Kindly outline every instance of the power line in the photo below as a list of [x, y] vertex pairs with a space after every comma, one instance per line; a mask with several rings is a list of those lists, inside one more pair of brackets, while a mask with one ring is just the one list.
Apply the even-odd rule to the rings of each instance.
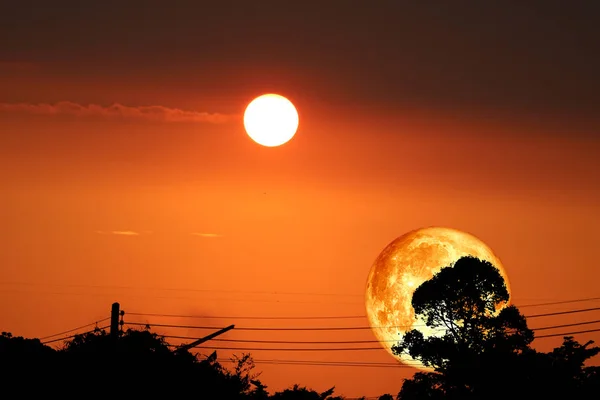
[[[374, 327], [366, 326], [344, 327], [295, 327], [291, 328], [279, 327], [236, 327], [235, 331], [323, 331], [346, 330], [367, 330], [375, 328], [385, 329], [388, 328], [412, 328], [417, 327], [415, 324], [411, 326], [392, 326]], [[221, 327], [209, 326], [180, 325], [172, 324], [152, 324], [146, 323], [128, 322], [129, 325], [146, 326], [150, 326], [170, 328], [195, 329], [210, 329], [212, 330], [221, 329]], [[581, 309], [557, 312], [525, 316], [527, 318], [533, 318], [550, 316], [588, 312], [600, 310], [600, 307], [595, 308]]]
[[[239, 343], [254, 343], [277, 344], [354, 344], [381, 343], [382, 341], [375, 340], [347, 341], [288, 341], [266, 340], [225, 339], [212, 339], [215, 341]], [[353, 348], [242, 348], [214, 347], [205, 346], [196, 348], [204, 348], [225, 350], [258, 351], [262, 350], [271, 351], [300, 351], [304, 350], [309, 351], [342, 351], [346, 350], [350, 351], [363, 350], [381, 350], [381, 347], [370, 348], [368, 347], [363, 348], [359, 347]], [[578, 323], [555, 325], [532, 329], [532, 331], [555, 329], [589, 324], [600, 323], [600, 319], [593, 321], [586, 321]], [[573, 334], [592, 332], [600, 331], [600, 329], [590, 330], [538, 336], [534, 338], [541, 338], [559, 336], [563, 336]], [[196, 339], [195, 337], [183, 336], [177, 336], [165, 335], [162, 337], [170, 339], [192, 340]], [[385, 342], [398, 342], [393, 340], [385, 340]]]
[[128, 312], [128, 315], [139, 316], [164, 317], [199, 319], [227, 319], [250, 320], [308, 320], [331, 319], [359, 319], [366, 318], [366, 315], [331, 316], [301, 316], [295, 317], [287, 316], [275, 316], [271, 317], [265, 316], [212, 316], [190, 315], [167, 314], [145, 313], [134, 313]]
[[571, 332], [553, 334], [549, 334], [540, 336], [537, 336], [536, 339], [561, 336], [568, 336], [576, 334], [588, 333], [595, 332], [600, 332], [600, 329], [590, 329], [592, 330], [587, 330]]
[[[211, 340], [222, 342], [245, 343], [255, 343], [278, 344], [363, 344], [370, 343], [393, 342], [398, 342], [398, 340], [357, 340], [335, 341], [305, 341], [283, 340], [258, 340], [236, 339], [220, 339], [216, 338]], [[570, 324], [548, 326], [532, 329], [533, 332], [537, 331], [562, 328], [582, 325], [586, 325], [600, 323], [600, 319], [593, 321], [588, 321]], [[194, 340], [198, 338], [191, 336], [180, 336], [160, 335], [167, 339]], [[567, 335], [571, 333], [561, 334], [537, 336], [534, 338], [542, 338], [546, 337]], [[588, 331], [570, 332], [574, 334], [579, 333], [594, 332], [597, 330], [592, 330]], [[263, 350], [272, 350], [270, 349], [260, 349]], [[356, 348], [359, 349], [367, 349], [365, 348]], [[298, 350], [305, 350], [300, 348]]]
[[[347, 348], [262, 348], [220, 347], [198, 346], [197, 349], [225, 350], [244, 351], [312, 351], [316, 352], [321, 351], [379, 351], [384, 349], [381, 347]], [[554, 334], [544, 335], [536, 337], [536, 339], [561, 336], [568, 336], [578, 334], [596, 332], [600, 332], [600, 327], [599, 329], [595, 329]]]
[[524, 308], [541, 306], [554, 305], [566, 304], [580, 302], [596, 301], [600, 300], [600, 297], [590, 297], [588, 298], [574, 299], [561, 301], [549, 302], [541, 303], [537, 303], [521, 305], [517, 305], [518, 308]]
[[[312, 363], [335, 364], [333, 365], [342, 364], [360, 364], [378, 366], [380, 365], [385, 366], [402, 366], [408, 364], [397, 362], [379, 362], [357, 361], [350, 361], [346, 360], [342, 361], [336, 361], [314, 360], [305, 360], [283, 359], [252, 359], [253, 362], [275, 362], [298, 363]], [[231, 359], [218, 359], [219, 362], [232, 361]], [[413, 363], [420, 366], [420, 363], [415, 362]]]
[[[259, 340], [237, 339], [231, 339], [215, 338], [211, 341], [239, 343], [254, 343], [277, 344], [362, 344], [388, 342], [398, 342], [398, 340], [360, 340], [338, 341], [297, 341], [275, 340]], [[538, 331], [568, 327], [600, 323], [600, 320], [596, 320], [592, 321], [586, 321], [582, 322], [550, 326], [532, 329], [533, 332]], [[162, 335], [164, 338], [186, 340], [196, 340], [196, 337], [186, 336], [182, 336]]]
[[[317, 330], [321, 331], [344, 330], [365, 330], [372, 329], [372, 327], [326, 327], [304, 328], [286, 328], [252, 327], [240, 327], [235, 330], [272, 331], [313, 331]], [[577, 313], [588, 312], [600, 310], [600, 307], [592, 308], [572, 310], [532, 315], [526, 316], [526, 318], [534, 318]], [[321, 319], [364, 318], [364, 316], [333, 316], [331, 317], [248, 317], [244, 319], [296, 319], [300, 318], [305, 319]], [[94, 322], [51, 335], [40, 338], [42, 340], [62, 335], [92, 326], [110, 319], [111, 318], [105, 318]], [[196, 329], [220, 329], [220, 327], [208, 327], [184, 325], [166, 324], [151, 324], [153, 326], [162, 327]], [[599, 320], [569, 324], [557, 325], [533, 329], [535, 331], [551, 329], [597, 323]], [[353, 343], [375, 343], [378, 341], [349, 341], [345, 342], [309, 342], [314, 344]], [[260, 343], [287, 343], [287, 341], [245, 341], [237, 340], [237, 342]], [[175, 314], [156, 314], [128, 313], [128, 315], [170, 316], [175, 317]], [[578, 299], [562, 302], [560, 303], [593, 300], [597, 298], [588, 298], [586, 299]], [[145, 324], [132, 322], [128, 322], [129, 325], [146, 326], [150, 324]], [[231, 339], [213, 339], [219, 341], [236, 341]], [[544, 335], [537, 338], [550, 337], [559, 335]], [[393, 326], [396, 328], [408, 328], [408, 326]], [[70, 336], [59, 340], [67, 339], [75, 336]], [[235, 318], [233, 317], [220, 317], [223, 318]], [[44, 342], [50, 343], [55, 341]], [[300, 342], [291, 342], [294, 343], [302, 343]], [[546, 305], [551, 303], [545, 303]]]
[[40, 338], [38, 340], [42, 340], [54, 337], [59, 336], [72, 332], [80, 330], [86, 328], [90, 326], [96, 325], [99, 323], [106, 321], [110, 319], [110, 317], [108, 317], [103, 319], [75, 328], [71, 329], [58, 333]]
[[[235, 331], [320, 331], [349, 330], [361, 330], [372, 329], [372, 327], [366, 327], [363, 326], [359, 327], [315, 327], [303, 328], [299, 327], [289, 328], [261, 327], [236, 327]], [[206, 326], [179, 325], [171, 324], [151, 324], [145, 323], [127, 322], [128, 325], [141, 326], [166, 327], [169, 328], [196, 329], [200, 329], [213, 330], [222, 329], [222, 327]], [[378, 327], [381, 328], [401, 328], [404, 326], [391, 326], [389, 327]]]
[[[272, 340], [256, 340], [234, 339], [225, 339], [215, 338], [210, 341], [232, 342], [241, 343], [255, 343], [278, 344], [355, 344], [378, 343], [382, 342], [378, 340], [367, 340], [345, 341], [294, 341]], [[170, 339], [191, 340], [196, 340], [198, 337], [182, 336], [175, 336], [165, 335], [162, 337]], [[384, 342], [398, 342], [398, 340], [385, 340]]]
[[[338, 297], [363, 297], [363, 294], [313, 292], [275, 291], [270, 291], [223, 289], [183, 288], [155, 287], [146, 287], [126, 285], [104, 285], [82, 284], [55, 284], [44, 282], [5, 281], [4, 281], [1, 281], [0, 286], [48, 286], [61, 287], [84, 288], [110, 289], [131, 290], [137, 289], [142, 290], [185, 292], [227, 293], [234, 294], [255, 294], [278, 295], [315, 296]], [[576, 302], [595, 301], [600, 300], [600, 297], [590, 297], [586, 298], [549, 302], [520, 305], [519, 308], [572, 303]]]
[[252, 351], [366, 351], [383, 350], [383, 347], [365, 347], [361, 348], [357, 347], [339, 348], [240, 348], [222, 347], [202, 346], [198, 346], [194, 348], [197, 349], [225, 350]]
[[110, 327], [108, 325], [103, 327], [93, 329], [88, 331], [77, 334], [71, 335], [64, 337], [47, 341], [41, 343], [43, 344], [47, 344], [56, 342], [64, 340], [71, 339], [77, 336], [86, 334], [94, 332], [98, 330], [101, 331], [106, 329]]
[[[103, 285], [81, 284], [57, 284], [34, 282], [12, 281], [0, 282], [0, 286], [40, 286], [105, 289], [132, 290], [136, 289], [150, 291], [184, 292], [211, 293], [248, 294], [284, 296], [313, 296], [336, 297], [364, 297], [360, 294], [311, 292], [302, 292], [260, 291], [256, 291], [225, 289], [172, 288], [158, 287], [140, 287], [124, 285]], [[241, 302], [269, 302], [303, 304], [322, 304], [322, 302], [316, 301], [295, 301], [254, 299], [209, 298], [207, 300]], [[600, 297], [591, 297], [587, 298], [533, 304], [517, 305], [520, 308], [553, 305], [590, 301], [599, 301]], [[110, 294], [88, 293], [70, 293], [48, 292], [38, 292], [38, 294], [63, 295], [80, 295], [107, 296]], [[256, 319], [305, 319], [289, 317], [275, 318], [223, 317], [211, 317], [215, 318]], [[147, 295], [143, 297], [162, 298], [175, 298], [182, 299], [185, 297], [171, 297]], [[334, 302], [337, 304], [360, 304], [363, 302]], [[357, 315], [355, 316], [347, 316], [343, 318], [364, 318], [364, 316]], [[212, 318], [207, 315], [200, 318]], [[134, 297], [140, 297], [135, 295], [127, 295]], [[0, 291], [7, 291], [4, 289], [0, 289]], [[312, 317], [307, 319], [317, 319]]]
[[525, 317], [530, 319], [534, 318], [550, 316], [569, 314], [587, 312], [600, 310], [600, 307], [595, 307], [597, 308], [593, 308], [581, 309], [564, 311], [540, 314], [525, 316]]
[[[335, 366], [358, 367], [372, 367], [395, 368], [412, 368], [413, 364], [389, 363], [378, 363], [362, 362], [342, 361], [338, 361], [296, 360], [281, 360], [277, 359], [265, 360], [257, 359], [252, 362], [259, 364], [288, 365], [297, 365], [320, 366]], [[226, 360], [221, 359], [216, 359], [221, 363]], [[415, 363], [414, 365], [419, 365]]]
[[538, 331], [551, 329], [555, 329], [559, 328], [576, 326], [585, 325], [589, 324], [600, 323], [600, 320], [596, 320], [592, 321], [587, 321], [575, 323], [564, 324], [538, 328], [533, 329], [531, 330]]
[[[204, 319], [226, 319], [249, 320], [316, 320], [339, 319], [361, 319], [366, 318], [366, 315], [327, 316], [222, 316], [200, 315], [169, 314], [128, 312], [128, 315], [139, 316], [175, 318]], [[521, 308], [552, 305], [565, 304], [578, 302], [595, 301], [600, 300], [600, 297], [592, 297], [588, 298], [584, 298], [561, 301], [522, 305], [516, 307]], [[540, 316], [558, 315], [564, 313], [570, 313], [568, 312], [561, 312], [557, 313], [551, 313], [529, 316], [525, 317], [532, 318]], [[600, 309], [600, 308], [593, 308], [591, 309], [587, 309], [584, 311]], [[582, 311], [570, 311], [573, 312], [584, 312]]]

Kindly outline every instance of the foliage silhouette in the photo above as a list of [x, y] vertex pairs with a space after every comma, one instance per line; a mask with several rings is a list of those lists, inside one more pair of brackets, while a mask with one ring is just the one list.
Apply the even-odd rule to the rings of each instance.
[[[92, 332], [78, 335], [67, 341], [57, 351], [43, 344], [37, 339], [26, 339], [3, 332], [0, 337], [0, 367], [4, 373], [0, 375], [0, 384], [6, 393], [14, 392], [24, 396], [30, 395], [59, 396], [66, 398], [82, 397], [82, 390], [93, 392], [94, 397], [112, 395], [154, 398], [158, 395], [179, 398], [194, 396], [203, 399], [245, 399], [249, 400], [290, 399], [340, 400], [344, 398], [333, 396], [334, 387], [322, 393], [297, 385], [271, 395], [267, 392], [267, 387], [258, 379], [260, 374], [254, 372], [255, 366], [250, 353], [232, 357], [233, 367], [231, 371], [223, 367], [217, 360], [216, 350], [203, 360], [186, 350], [173, 348], [159, 335], [148, 330], [127, 330], [114, 339], [106, 331], [98, 329]], [[35, 382], [35, 385], [23, 385], [23, 382]]]
[[0, 383], [4, 385], [12, 381], [17, 377], [31, 375], [41, 375], [52, 366], [53, 357], [57, 351], [41, 343], [40, 339], [29, 339], [21, 337], [16, 337], [8, 332], [2, 332], [0, 336], [0, 370], [3, 372], [0, 375]]
[[506, 352], [517, 352], [526, 350], [533, 339], [533, 332], [527, 328], [526, 320], [514, 306], [508, 306], [499, 311], [509, 301], [509, 294], [499, 270], [490, 263], [473, 257], [462, 257], [453, 266], [445, 267], [431, 279], [418, 287], [413, 294], [412, 304], [416, 316], [421, 317], [429, 328], [446, 330], [444, 336], [425, 338], [420, 330], [411, 330], [404, 335], [402, 342], [393, 346], [392, 350], [396, 355], [406, 351], [414, 358], [419, 359], [426, 367], [430, 367], [439, 372], [446, 372], [450, 367], [472, 365], [472, 359], [485, 352], [496, 349]]
[[[5, 373], [1, 374], [0, 381], [4, 390], [30, 394], [59, 395], [64, 398], [80, 397], [82, 388], [93, 391], [95, 396], [117, 394], [138, 397], [147, 396], [154, 397], [159, 393], [177, 398], [196, 393], [200, 398], [259, 399], [268, 398], [261, 395], [265, 388], [251, 371], [255, 368], [249, 355], [243, 355], [234, 361], [234, 371], [229, 371], [217, 362], [216, 352], [202, 361], [188, 351], [173, 351], [161, 336], [149, 331], [128, 330], [115, 339], [102, 330], [75, 336], [57, 351], [34, 339], [15, 338], [5, 332], [0, 338], [0, 366]], [[24, 380], [40, 383], [38, 385], [22, 386]]]
[[426, 399], [502, 399], [517, 393], [523, 396], [543, 397], [553, 399], [560, 395], [571, 397], [575, 393], [585, 398], [598, 383], [598, 370], [584, 367], [584, 362], [598, 353], [599, 347], [589, 347], [591, 342], [583, 346], [569, 338], [565, 338], [563, 345], [550, 353], [538, 353], [530, 347], [534, 337], [533, 331], [529, 329], [525, 318], [515, 306], [508, 305], [509, 294], [500, 272], [491, 263], [472, 257], [463, 257], [452, 266], [445, 267], [431, 279], [425, 282], [415, 290], [412, 301], [416, 316], [424, 320], [427, 326], [444, 330], [444, 335], [425, 337], [419, 330], [412, 330], [403, 335], [402, 340], [391, 348], [395, 354], [406, 352], [429, 368], [432, 372], [417, 372], [412, 379], [405, 380], [398, 396], [401, 400]]
[[324, 392], [319, 393], [311, 389], [305, 387], [301, 387], [297, 384], [291, 388], [274, 394], [270, 399], [277, 400], [343, 400], [343, 397], [332, 397], [335, 388], [333, 387]]

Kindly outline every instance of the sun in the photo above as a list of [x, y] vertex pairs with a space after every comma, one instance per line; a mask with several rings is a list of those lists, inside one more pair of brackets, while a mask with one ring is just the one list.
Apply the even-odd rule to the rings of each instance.
[[391, 347], [401, 339], [401, 334], [412, 329], [419, 329], [425, 336], [440, 335], [446, 332], [436, 332], [426, 327], [424, 321], [416, 319], [412, 303], [412, 296], [417, 287], [430, 278], [444, 267], [452, 264], [462, 257], [470, 255], [489, 262], [498, 269], [510, 294], [510, 286], [506, 272], [501, 262], [488, 246], [475, 236], [455, 229], [440, 227], [428, 227], [409, 232], [399, 237], [387, 245], [379, 255], [371, 267], [367, 280], [365, 302], [367, 317], [374, 334], [384, 348], [397, 359], [416, 368], [427, 370], [422, 364], [408, 355], [397, 356], [392, 353]]
[[299, 118], [297, 110], [290, 100], [280, 95], [271, 93], [259, 96], [250, 102], [245, 111], [244, 116], [244, 126], [249, 137], [257, 143], [269, 147], [274, 147], [279, 146], [289, 141], [295, 134], [298, 128], [299, 122]]

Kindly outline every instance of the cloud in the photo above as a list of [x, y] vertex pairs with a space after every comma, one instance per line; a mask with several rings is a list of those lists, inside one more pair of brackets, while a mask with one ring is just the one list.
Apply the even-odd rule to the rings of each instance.
[[115, 231], [96, 231], [96, 233], [104, 235], [111, 235], [132, 236], [138, 236], [142, 234], [149, 233], [151, 233], [149, 231], [139, 232], [126, 230], [120, 231], [121, 230], [117, 230]]
[[215, 233], [202, 233], [194, 232], [190, 235], [198, 236], [206, 238], [212, 238], [223, 237], [223, 235]]
[[116, 103], [109, 106], [103, 106], [94, 104], [84, 105], [67, 101], [63, 101], [52, 104], [42, 103], [37, 104], [29, 103], [0, 103], [0, 112], [23, 113], [42, 115], [70, 115], [82, 117], [129, 118], [142, 119], [169, 122], [187, 122], [210, 123], [217, 124], [229, 121], [232, 117], [231, 115], [193, 111], [188, 111], [175, 108], [170, 108], [156, 105], [152, 106], [127, 106]]

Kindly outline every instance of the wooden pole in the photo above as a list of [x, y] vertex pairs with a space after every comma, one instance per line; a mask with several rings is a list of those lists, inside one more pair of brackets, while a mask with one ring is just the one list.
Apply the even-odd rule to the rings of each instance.
[[120, 307], [120, 303], [116, 302], [112, 304], [111, 313], [110, 333], [110, 337], [117, 338], [119, 334], [119, 325]]

